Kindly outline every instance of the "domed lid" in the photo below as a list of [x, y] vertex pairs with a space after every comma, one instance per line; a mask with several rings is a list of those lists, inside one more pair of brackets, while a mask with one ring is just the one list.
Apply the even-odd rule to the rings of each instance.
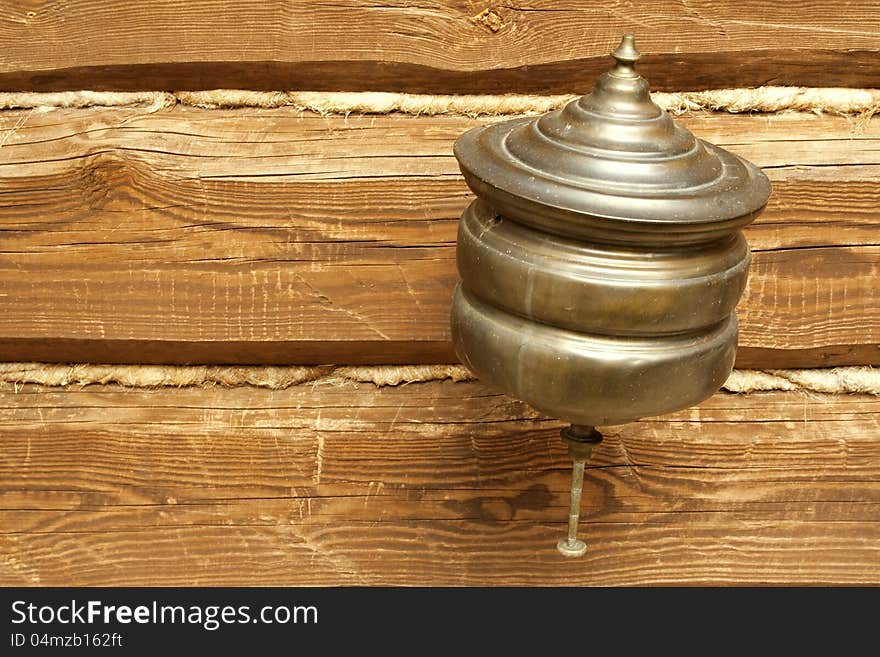
[[764, 208], [770, 193], [770, 182], [759, 169], [747, 161], [695, 137], [689, 131], [675, 124], [668, 114], [651, 101], [648, 83], [633, 68], [640, 56], [629, 34], [612, 54], [617, 64], [598, 80], [592, 93], [538, 118], [516, 119], [470, 130], [457, 140], [454, 150], [467, 183], [477, 195], [486, 199], [501, 215], [552, 233], [579, 238], [641, 243], [671, 242], [684, 243], [712, 239], [748, 224]]

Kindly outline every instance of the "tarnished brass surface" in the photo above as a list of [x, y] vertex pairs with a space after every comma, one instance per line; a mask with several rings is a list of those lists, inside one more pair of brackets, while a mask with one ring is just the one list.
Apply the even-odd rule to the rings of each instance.
[[453, 302], [452, 336], [461, 360], [482, 379], [549, 415], [572, 423], [598, 426], [620, 424], [697, 404], [718, 390], [729, 375], [734, 362], [737, 332], [735, 314], [704, 330], [671, 336], [625, 337], [578, 332], [532, 321], [500, 309], [475, 296], [464, 286], [458, 286]]
[[647, 249], [637, 247], [593, 244], [543, 233], [498, 216], [486, 202], [478, 199], [467, 208], [460, 221], [457, 251], [458, 270], [469, 292], [499, 308], [537, 322], [572, 330], [605, 335], [662, 335], [693, 331], [719, 323], [732, 314], [745, 286], [750, 255], [747, 243], [739, 231], [707, 244]]
[[740, 230], [759, 214], [770, 196], [769, 180], [755, 165], [692, 136], [649, 99], [648, 83], [633, 70], [638, 54], [629, 36], [614, 53], [616, 65], [598, 80], [594, 92], [539, 118], [513, 120], [471, 130], [458, 139], [454, 149], [467, 182], [478, 197], [465, 211], [459, 226], [457, 258], [461, 281], [452, 305], [452, 336], [459, 357], [481, 378], [550, 415], [582, 426], [618, 424], [691, 406], [716, 392], [732, 370], [737, 338], [735, 308], [745, 286], [750, 255]]
[[634, 71], [639, 54], [629, 34], [612, 54], [617, 64], [599, 79], [592, 93], [540, 118], [517, 119], [471, 130], [459, 138], [454, 149], [465, 179], [477, 198], [464, 212], [459, 227], [456, 258], [461, 279], [453, 300], [451, 324], [454, 345], [461, 360], [482, 379], [543, 412], [573, 424], [564, 434], [574, 461], [568, 537], [557, 545], [564, 556], [580, 556], [587, 546], [576, 537], [583, 468], [593, 446], [602, 438], [593, 426], [620, 424], [693, 406], [717, 391], [733, 369], [737, 339], [735, 307], [746, 285], [750, 254], [741, 230], [762, 211], [770, 195], [770, 182], [757, 166], [691, 135], [650, 100], [648, 83]]

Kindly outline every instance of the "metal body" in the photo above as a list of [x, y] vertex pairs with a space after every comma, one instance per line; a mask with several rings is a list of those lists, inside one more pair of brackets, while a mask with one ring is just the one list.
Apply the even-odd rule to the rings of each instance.
[[452, 333], [458, 355], [478, 376], [549, 415], [583, 426], [618, 424], [691, 406], [718, 391], [733, 367], [737, 337], [735, 308], [746, 283], [750, 252], [740, 229], [756, 217], [769, 199], [770, 182], [756, 166], [696, 138], [650, 100], [647, 82], [633, 70], [638, 54], [628, 37], [614, 53], [617, 65], [599, 79], [592, 93], [538, 119], [518, 119], [468, 131], [456, 142], [455, 153], [468, 184], [478, 197], [463, 214], [458, 234], [457, 263], [462, 280], [453, 300]]
[[770, 183], [753, 164], [693, 136], [651, 101], [647, 82], [634, 71], [639, 55], [629, 34], [613, 54], [617, 64], [599, 79], [592, 93], [542, 117], [510, 120], [467, 132], [455, 143], [455, 154], [468, 185], [478, 197], [464, 212], [458, 233], [457, 260], [461, 281], [454, 296], [451, 323], [454, 346], [461, 360], [482, 379], [551, 416], [583, 426], [619, 424], [692, 406], [718, 391], [733, 367], [737, 340], [735, 308], [745, 286], [750, 256], [741, 230], [762, 211], [770, 195]]

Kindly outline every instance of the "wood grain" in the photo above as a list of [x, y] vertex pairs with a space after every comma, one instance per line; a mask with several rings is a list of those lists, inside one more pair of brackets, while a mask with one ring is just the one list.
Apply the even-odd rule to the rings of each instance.
[[139, 391], [107, 386], [63, 390], [32, 387], [0, 392], [0, 585], [255, 585], [424, 584], [429, 585], [880, 584], [880, 399], [867, 397], [767, 393], [742, 396], [719, 394], [695, 409], [606, 430], [587, 471], [581, 518], [590, 549], [581, 561], [559, 557], [554, 544], [565, 528], [569, 466], [556, 421], [542, 418], [523, 405], [473, 383], [436, 382], [395, 388], [303, 386], [281, 391], [218, 388]]
[[[0, 358], [10, 360], [119, 362], [340, 363], [451, 362], [447, 312], [455, 280], [454, 246], [457, 217], [471, 198], [450, 151], [455, 137], [478, 122], [460, 117], [365, 116], [325, 117], [286, 110], [202, 110], [182, 107], [152, 114], [143, 109], [69, 110], [0, 113], [3, 146], [0, 152]], [[880, 183], [880, 120], [859, 129], [849, 119], [806, 115], [749, 116], [698, 114], [683, 120], [696, 133], [764, 166], [775, 187], [769, 207], [747, 235], [755, 253], [749, 286], [741, 305], [740, 366], [791, 367], [880, 363], [880, 292], [875, 283], [880, 262], [878, 187]]]
[[156, 89], [205, 89], [220, 88], [407, 91], [431, 93], [583, 92], [608, 65], [608, 54], [626, 31], [634, 33], [646, 57], [641, 67], [656, 89], [670, 90], [786, 84], [813, 86], [880, 87], [880, 29], [873, 0], [856, 0], [844, 3], [804, 0], [777, 5], [755, 0], [648, 0], [637, 3], [605, 3], [549, 0], [513, 1], [502, 4], [459, 0], [365, 2], [361, 0], [225, 2], [221, 10], [210, 0], [159, 0], [145, 5], [117, 0], [73, 0], [62, 3], [7, 1], [0, 3], [0, 41], [5, 44], [0, 67], [0, 90]]

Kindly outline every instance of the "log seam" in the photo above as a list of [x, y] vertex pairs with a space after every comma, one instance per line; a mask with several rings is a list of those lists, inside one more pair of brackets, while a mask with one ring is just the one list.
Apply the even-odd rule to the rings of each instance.
[[[380, 114], [499, 116], [540, 114], [560, 107], [579, 96], [573, 95], [440, 95], [374, 92], [255, 91], [221, 89], [206, 91], [179, 91], [174, 93], [153, 91], [127, 92], [74, 91], [66, 92], [0, 92], [0, 109], [38, 109], [42, 111], [65, 108], [146, 106], [156, 111], [178, 105], [215, 109], [226, 108], [270, 108], [289, 107], [301, 111], [311, 111], [325, 115]], [[652, 94], [653, 101], [673, 114], [707, 110], [735, 113], [750, 112], [768, 113], [794, 111], [859, 117], [863, 122], [880, 111], [880, 89], [821, 88], [764, 86], [759, 88], [721, 89], [702, 91], [660, 92]]]
[[[471, 381], [476, 379], [463, 365], [337, 366], [227, 366], [205, 365], [194, 366], [83, 364], [19, 363], [0, 363], [0, 383], [11, 384], [17, 391], [24, 383], [58, 387], [114, 384], [135, 388], [220, 386], [229, 387], [249, 386], [279, 390], [299, 385], [336, 385], [367, 383], [379, 387], [404, 385], [412, 383], [448, 380], [455, 382]], [[849, 393], [880, 395], [880, 368], [864, 367], [838, 367], [823, 369], [758, 370], [734, 370], [721, 389], [734, 393], [747, 393], [769, 391], [803, 391], [838, 394]]]

